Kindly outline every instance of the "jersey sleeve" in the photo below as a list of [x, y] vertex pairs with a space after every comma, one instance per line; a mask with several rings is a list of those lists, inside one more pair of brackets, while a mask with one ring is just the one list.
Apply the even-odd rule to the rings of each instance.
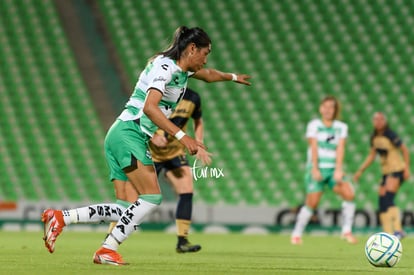
[[341, 128], [342, 128], [340, 135], [340, 138], [346, 139], [348, 136], [348, 125], [344, 123], [343, 123]]
[[317, 136], [317, 125], [316, 120], [313, 120], [307, 124], [306, 131], [306, 138], [316, 138]]
[[152, 88], [157, 90], [160, 91], [164, 96], [166, 89], [166, 85], [172, 80], [171, 65], [167, 63], [169, 62], [164, 62], [160, 61], [162, 62], [154, 62], [154, 65], [148, 73], [148, 77], [149, 81], [148, 86], [148, 90]]
[[397, 147], [399, 147], [401, 146], [403, 142], [402, 141], [396, 132], [395, 132], [391, 130], [387, 130], [384, 134], [391, 142], [393, 144]]

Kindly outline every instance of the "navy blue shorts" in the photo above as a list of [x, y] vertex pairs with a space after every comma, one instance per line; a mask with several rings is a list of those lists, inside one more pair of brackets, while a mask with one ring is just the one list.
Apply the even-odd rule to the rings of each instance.
[[166, 172], [172, 170], [179, 168], [183, 166], [189, 166], [189, 163], [187, 158], [186, 155], [180, 155], [170, 160], [162, 162], [154, 162], [155, 168], [158, 176], [162, 170], [165, 170]]
[[398, 171], [400, 172], [395, 172], [388, 174], [382, 176], [381, 186], [384, 186], [386, 182], [387, 177], [391, 177], [398, 178], [400, 182], [400, 186], [402, 185], [404, 181], [403, 172], [404, 171]]

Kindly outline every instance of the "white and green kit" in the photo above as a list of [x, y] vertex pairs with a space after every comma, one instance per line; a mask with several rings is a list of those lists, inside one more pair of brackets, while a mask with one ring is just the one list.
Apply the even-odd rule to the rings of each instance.
[[313, 179], [311, 174], [312, 166], [312, 154], [310, 146], [307, 152], [307, 169], [305, 177], [305, 181], [307, 193], [318, 192], [322, 191], [325, 184], [332, 188], [336, 183], [333, 178], [333, 174], [335, 169], [337, 153], [336, 152], [340, 139], [346, 139], [348, 135], [348, 125], [335, 119], [330, 127], [325, 126], [320, 119], [314, 119], [308, 123], [306, 131], [306, 138], [314, 138], [317, 140], [318, 148], [317, 152], [318, 156], [318, 167], [322, 175], [323, 179], [319, 182]]
[[188, 72], [183, 72], [174, 60], [163, 56], [159, 56], [149, 63], [141, 74], [137, 82], [133, 93], [126, 105], [125, 109], [118, 118], [116, 122], [112, 125], [105, 138], [105, 151], [108, 164], [110, 168], [110, 179], [126, 180], [127, 179], [123, 169], [130, 166], [133, 158], [140, 161], [145, 165], [149, 165], [153, 163], [148, 149], [148, 140], [158, 128], [144, 113], [143, 109], [148, 93], [148, 89], [154, 89], [163, 94], [158, 106], [165, 116], [168, 118], [182, 97], [186, 89], [188, 78], [194, 73]]

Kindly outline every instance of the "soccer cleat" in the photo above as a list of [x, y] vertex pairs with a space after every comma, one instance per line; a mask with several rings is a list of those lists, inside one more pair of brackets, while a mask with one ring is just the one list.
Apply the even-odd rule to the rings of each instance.
[[403, 231], [396, 231], [394, 232], [394, 236], [395, 236], [400, 240], [402, 240], [406, 235], [407, 234]]
[[356, 237], [351, 234], [353, 233], [349, 232], [347, 233], [345, 233], [341, 235], [341, 239], [342, 239], [351, 244], [356, 244], [358, 241]]
[[187, 240], [185, 240], [185, 242], [181, 244], [177, 244], [176, 251], [178, 253], [196, 252], [197, 252], [202, 249], [200, 245], [193, 245]]
[[120, 254], [113, 250], [102, 247], [96, 251], [93, 258], [93, 263], [98, 264], [102, 264], [117, 265], [128, 265], [129, 263], [124, 262]]
[[62, 211], [50, 209], [47, 209], [42, 213], [41, 220], [44, 224], [44, 235], [43, 240], [45, 241], [45, 245], [49, 252], [52, 253], [54, 252], [56, 239], [61, 234], [62, 230], [65, 225], [63, 218]]
[[302, 242], [302, 238], [299, 236], [292, 236], [291, 239], [291, 244], [294, 245], [300, 245], [304, 242]]

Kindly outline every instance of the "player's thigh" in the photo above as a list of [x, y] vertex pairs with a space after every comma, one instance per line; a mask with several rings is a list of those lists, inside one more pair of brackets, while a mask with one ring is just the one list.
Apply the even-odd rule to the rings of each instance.
[[136, 159], [136, 169], [128, 169], [126, 172], [128, 179], [135, 188], [139, 195], [149, 194], [160, 194], [160, 188], [158, 183], [157, 176], [155, 169], [153, 165], [145, 165], [140, 161]]
[[130, 172], [136, 165], [137, 159], [141, 164], [153, 166], [153, 163], [148, 148], [148, 137], [134, 121], [116, 121], [111, 127], [105, 138], [105, 145], [104, 145], [106, 157], [111, 174], [111, 180], [120, 180], [127, 181], [126, 171], [128, 168]]
[[125, 185], [126, 187], [126, 181], [115, 179], [112, 181], [114, 187], [115, 195], [117, 199], [126, 201], [127, 199], [126, 190]]
[[126, 199], [125, 200], [132, 203], [133, 202], [135, 202], [138, 198], [139, 195], [137, 191], [134, 186], [133, 186], [131, 182], [127, 181], [126, 180], [125, 187]]
[[381, 179], [380, 186], [379, 184], [378, 191], [378, 195], [381, 197], [385, 195], [386, 191], [385, 183], [386, 181], [387, 176], [385, 175], [383, 175]]
[[192, 177], [191, 168], [190, 167], [186, 165], [187, 166], [183, 166], [167, 171], [166, 176], [175, 190], [178, 194], [188, 193], [192, 193], [193, 191], [193, 181]]
[[395, 176], [390, 175], [386, 177], [385, 183], [385, 187], [386, 191], [394, 193], [396, 193], [399, 189], [401, 181], [400, 178]]

